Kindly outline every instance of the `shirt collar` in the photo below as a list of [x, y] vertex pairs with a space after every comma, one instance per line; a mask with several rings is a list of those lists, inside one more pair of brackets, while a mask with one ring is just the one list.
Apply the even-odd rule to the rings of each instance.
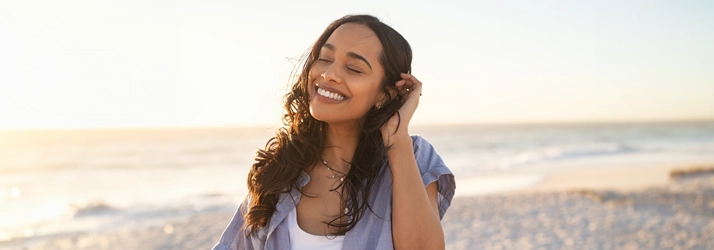
[[270, 220], [270, 221], [267, 233], [267, 237], [270, 237], [271, 234], [282, 221], [286, 218], [290, 211], [294, 209], [300, 200], [301, 194], [300, 189], [306, 185], [310, 181], [310, 176], [306, 172], [302, 171], [297, 181], [297, 189], [293, 188], [289, 193], [284, 193], [280, 194], [275, 210]]

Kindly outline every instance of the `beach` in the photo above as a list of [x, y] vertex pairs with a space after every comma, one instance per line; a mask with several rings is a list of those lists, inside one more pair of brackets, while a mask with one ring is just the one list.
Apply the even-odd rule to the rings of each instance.
[[[673, 170], [689, 168], [688, 167], [649, 168], [643, 176], [631, 174], [643, 171], [642, 167], [614, 168], [607, 170], [571, 170], [552, 175], [529, 187], [481, 195], [457, 195], [442, 222], [448, 249], [714, 249], [714, 167], [708, 172], [685, 174], [675, 178], [669, 176]], [[122, 230], [105, 230], [101, 232], [86, 232], [7, 242], [1, 245], [3, 249], [209, 249], [214, 245], [233, 213], [228, 210], [196, 214], [187, 218], [140, 229]], [[632, 181], [627, 184], [616, 180], [611, 186], [599, 186], [592, 183], [607, 183], [610, 178], [628, 174]]]
[[[502, 126], [480, 125], [414, 128], [414, 132], [430, 142], [456, 177], [456, 195], [442, 222], [448, 249], [714, 249], [714, 174], [708, 172], [684, 171], [695, 166], [714, 167], [714, 123], [659, 123], [653, 124], [506, 125]], [[246, 193], [246, 175], [257, 148], [262, 148], [274, 130], [263, 128], [183, 128], [179, 129], [144, 129], [0, 132], [0, 249], [210, 249], [218, 240]]]
[[[622, 182], [614, 182], [615, 188], [593, 185], [596, 175], [587, 175], [588, 171], [575, 171], [572, 175], [560, 174], [529, 189], [513, 190], [509, 194], [460, 197], [454, 201], [453, 208], [442, 222], [446, 233], [447, 249], [714, 249], [714, 172], [693, 174], [659, 183], [660, 178], [650, 179], [654, 176], [669, 175], [670, 171], [659, 171], [654, 170], [655, 174], [638, 176], [629, 174], [632, 180], [629, 186]], [[644, 169], [635, 167], [630, 169], [613, 169], [609, 174], [599, 171], [600, 182], [606, 182], [612, 177], [617, 177], [624, 173], [640, 172]]]
[[[210, 249], [216, 245], [240, 205], [252, 190], [296, 191], [293, 179], [266, 182], [256, 171], [273, 180], [275, 176], [310, 177], [305, 187], [329, 199], [312, 199], [318, 210], [301, 210], [300, 223], [319, 217], [320, 208], [352, 216], [350, 209], [334, 209], [333, 193], [341, 197], [383, 194], [409, 186], [404, 196], [377, 200], [381, 205], [422, 191], [412, 165], [408, 134], [412, 136], [414, 157], [424, 180], [447, 168], [454, 177], [456, 190], [442, 181], [437, 200], [446, 249], [714, 249], [714, 13], [712, 1], [360, 1], [50, 1], [0, 0], [0, 250], [79, 249]], [[403, 216], [416, 225], [396, 233], [417, 244], [430, 236], [418, 232], [429, 202], [412, 199], [390, 205], [408, 209], [377, 217], [387, 220]], [[381, 173], [393, 173], [393, 183], [375, 188], [358, 185]], [[343, 203], [358, 207], [376, 205], [358, 197]], [[378, 139], [400, 137], [398, 146]], [[367, 220], [355, 221], [359, 228], [372, 228]], [[348, 193], [328, 189], [332, 181]], [[370, 242], [359, 242], [357, 247], [370, 247]]]

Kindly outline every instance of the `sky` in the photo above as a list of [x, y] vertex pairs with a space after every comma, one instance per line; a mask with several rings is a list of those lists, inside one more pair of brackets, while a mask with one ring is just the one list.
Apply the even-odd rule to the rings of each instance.
[[293, 65], [330, 23], [346, 14], [372, 14], [399, 31], [410, 43], [414, 52], [413, 74], [424, 83], [423, 94], [412, 124], [607, 122], [695, 120], [714, 120], [714, 44], [714, 1], [472, 1], [436, 3], [432, 1], [365, 1], [353, 2], [327, 1], [181, 1], [169, 0], [111, 1], [104, 0], [62, 1], [0, 0], [0, 129], [104, 128], [109, 127], [275, 126], [280, 122], [282, 96], [286, 93]]

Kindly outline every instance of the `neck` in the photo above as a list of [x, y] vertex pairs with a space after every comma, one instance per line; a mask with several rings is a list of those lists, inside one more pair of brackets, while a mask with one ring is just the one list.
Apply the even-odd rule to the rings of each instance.
[[361, 131], [357, 123], [351, 123], [349, 124], [326, 124], [325, 141], [325, 146], [322, 152], [322, 158], [330, 164], [330, 166], [336, 170], [346, 173], [349, 169], [349, 165], [344, 162], [352, 162], [355, 151], [359, 142], [359, 138]]

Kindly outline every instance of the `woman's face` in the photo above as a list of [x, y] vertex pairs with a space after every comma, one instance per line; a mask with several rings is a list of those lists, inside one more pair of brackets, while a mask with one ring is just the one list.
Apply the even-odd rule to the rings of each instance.
[[380, 85], [383, 77], [384, 71], [379, 59], [382, 49], [381, 43], [374, 32], [362, 24], [346, 23], [338, 27], [327, 40], [320, 50], [318, 59], [311, 68], [309, 81], [310, 109], [312, 116], [318, 120], [333, 124], [345, 122], [359, 122], [369, 110], [379, 104], [385, 97]]

